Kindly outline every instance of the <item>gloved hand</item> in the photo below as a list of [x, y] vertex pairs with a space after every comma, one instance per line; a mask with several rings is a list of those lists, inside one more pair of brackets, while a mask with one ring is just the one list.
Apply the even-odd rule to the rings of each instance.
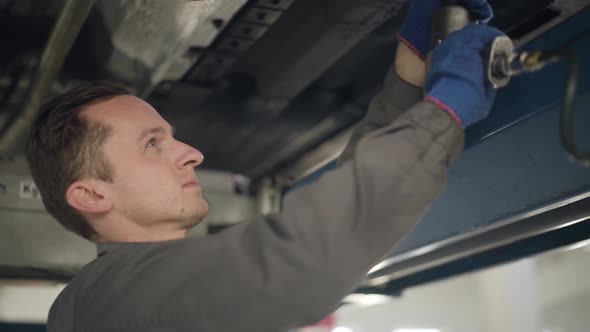
[[484, 52], [496, 37], [503, 35], [503, 33], [493, 28], [475, 24], [471, 24], [466, 27], [450, 34], [441, 44], [434, 48], [433, 53], [431, 70], [427, 75], [425, 84], [426, 100], [434, 103], [449, 113], [464, 128], [486, 117], [490, 111], [496, 92], [487, 79], [484, 61]]
[[[435, 11], [443, 4], [443, 0], [412, 0], [411, 4], [397, 39], [405, 44], [423, 59], [424, 59], [429, 50], [432, 26], [432, 17]], [[487, 24], [493, 17], [493, 12], [491, 7], [486, 0], [459, 0], [459, 4], [466, 8], [470, 14], [472, 20], [477, 21], [481, 24]]]

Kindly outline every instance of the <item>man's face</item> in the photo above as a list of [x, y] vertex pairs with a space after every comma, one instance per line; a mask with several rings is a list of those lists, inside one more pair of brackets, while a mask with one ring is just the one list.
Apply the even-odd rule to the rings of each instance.
[[161, 226], [166, 227], [175, 225], [188, 229], [198, 224], [207, 214], [208, 206], [201, 194], [201, 190], [193, 169], [203, 161], [203, 156], [198, 150], [174, 139], [172, 128], [148, 103], [134, 96], [124, 95], [91, 106], [83, 112], [89, 119], [99, 121], [112, 127], [112, 132], [103, 146], [103, 153], [113, 169], [113, 182], [108, 184], [108, 192], [113, 203], [112, 213], [145, 227], [157, 229]]

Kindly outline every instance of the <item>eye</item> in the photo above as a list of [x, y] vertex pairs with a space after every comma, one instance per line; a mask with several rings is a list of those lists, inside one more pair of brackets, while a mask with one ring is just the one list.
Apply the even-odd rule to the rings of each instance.
[[156, 139], [157, 138], [152, 138], [147, 142], [145, 147], [148, 148], [158, 147], [158, 143]]

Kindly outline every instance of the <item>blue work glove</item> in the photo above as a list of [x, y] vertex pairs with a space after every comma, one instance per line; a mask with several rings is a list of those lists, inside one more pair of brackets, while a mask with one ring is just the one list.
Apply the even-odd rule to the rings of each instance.
[[442, 43], [434, 48], [431, 68], [426, 78], [425, 84], [426, 100], [433, 102], [450, 114], [464, 128], [486, 117], [490, 111], [496, 92], [488, 81], [484, 61], [484, 55], [488, 47], [496, 37], [503, 35], [503, 33], [493, 28], [475, 24], [471, 24], [466, 27], [452, 33], [444, 39]]
[[[435, 11], [443, 4], [443, 0], [413, 0], [399, 34], [398, 39], [405, 44], [423, 59], [424, 59], [429, 50], [432, 31], [432, 17]], [[493, 12], [491, 7], [486, 0], [460, 0], [458, 3], [467, 9], [473, 21], [477, 21], [481, 24], [487, 24], [493, 17]]]

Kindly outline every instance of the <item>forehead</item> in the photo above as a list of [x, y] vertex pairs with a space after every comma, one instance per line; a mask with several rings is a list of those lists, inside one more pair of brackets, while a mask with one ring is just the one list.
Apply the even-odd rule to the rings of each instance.
[[115, 133], [126, 133], [133, 134], [148, 127], [162, 126], [166, 127], [170, 126], [151, 105], [139, 98], [131, 95], [122, 95], [91, 105], [82, 111], [83, 115], [92, 120], [96, 120], [112, 127]]

